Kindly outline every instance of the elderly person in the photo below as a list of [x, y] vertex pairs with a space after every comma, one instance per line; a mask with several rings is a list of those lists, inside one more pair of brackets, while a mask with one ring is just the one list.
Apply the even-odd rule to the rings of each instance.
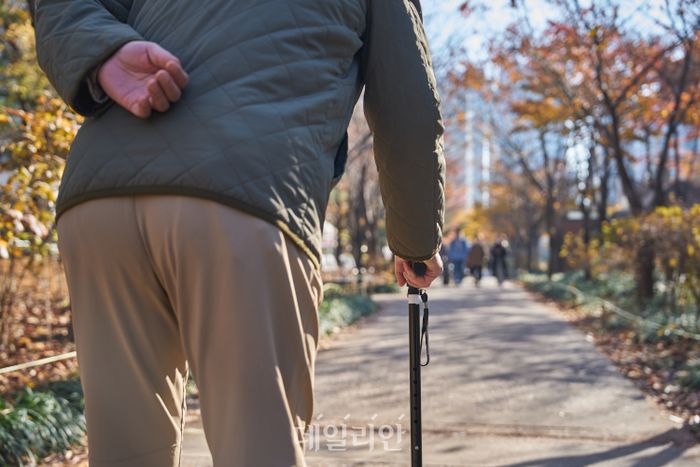
[[[386, 227], [398, 283], [426, 287], [441, 273], [440, 248], [444, 206], [444, 162], [439, 101], [417, 0], [38, 0], [33, 9], [38, 62], [61, 97], [86, 119], [73, 143], [62, 179], [56, 206], [58, 237], [70, 293], [79, 368], [84, 392], [91, 466], [165, 467], [179, 465], [185, 406], [185, 383], [190, 368], [199, 387], [203, 425], [215, 466], [303, 466], [303, 435], [313, 413], [313, 378], [318, 339], [317, 309], [323, 295], [320, 271], [321, 231], [330, 190], [343, 173], [347, 148], [346, 129], [356, 102], [364, 87], [364, 110], [374, 137], [374, 150], [386, 213]], [[427, 275], [418, 278], [410, 268], [413, 261], [427, 262]]]

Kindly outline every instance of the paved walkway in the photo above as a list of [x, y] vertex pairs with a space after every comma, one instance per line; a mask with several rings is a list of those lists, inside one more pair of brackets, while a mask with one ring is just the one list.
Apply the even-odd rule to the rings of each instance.
[[[583, 466], [587, 465], [618, 466], [700, 465], [700, 447], [687, 444], [688, 437], [650, 402], [597, 351], [584, 335], [562, 320], [550, 307], [537, 303], [520, 288], [510, 284], [501, 289], [488, 277], [480, 290], [466, 283], [459, 288], [435, 288], [430, 291], [430, 328], [431, 364], [423, 369], [424, 465], [429, 466]], [[395, 294], [374, 296], [384, 309], [330, 341], [329, 347], [320, 352], [317, 362], [316, 411], [307, 448], [309, 466], [409, 466], [409, 434], [398, 429], [408, 430], [408, 365], [407, 324], [405, 296]], [[184, 467], [211, 466], [202, 432], [196, 422], [189, 425], [185, 436]]]

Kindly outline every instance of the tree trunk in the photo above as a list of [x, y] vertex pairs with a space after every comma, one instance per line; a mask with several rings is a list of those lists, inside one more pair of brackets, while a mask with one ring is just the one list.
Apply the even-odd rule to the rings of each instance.
[[563, 244], [563, 236], [556, 228], [550, 236], [549, 246], [550, 254], [549, 252], [548, 273], [548, 277], [551, 281], [551, 278], [554, 273], [562, 271], [562, 259], [559, 254]]
[[348, 220], [347, 218], [349, 214], [348, 211], [343, 211], [342, 207], [339, 206], [339, 213], [336, 227], [337, 231], [337, 235], [336, 244], [334, 250], [334, 254], [337, 264], [340, 265], [341, 263], [341, 255], [344, 251], [344, 247], [342, 239], [342, 231], [347, 228], [348, 224]]
[[620, 138], [619, 120], [616, 112], [611, 110], [610, 114], [612, 121], [612, 127], [611, 132], [613, 147], [613, 154], [623, 191], [628, 201], [632, 214], [637, 215], [641, 214], [643, 210], [642, 201], [627, 168], [625, 164], [625, 154]]
[[[589, 246], [591, 238], [591, 225], [590, 216], [592, 204], [593, 182], [593, 173], [595, 169], [596, 153], [596, 148], [594, 143], [589, 149], [588, 165], [584, 188], [580, 194], [580, 207], [583, 217], [583, 240], [585, 251], [585, 258], [584, 271], [586, 280], [590, 280], [592, 276], [589, 253]], [[589, 204], [585, 203], [588, 199]]]
[[362, 246], [365, 241], [365, 232], [367, 220], [366, 208], [366, 204], [364, 195], [367, 170], [366, 164], [363, 164], [360, 169], [360, 174], [354, 195], [354, 207], [353, 211], [354, 217], [354, 221], [352, 239], [352, 248], [357, 268], [360, 269], [364, 266], [362, 258], [363, 258]]
[[637, 296], [642, 303], [654, 297], [654, 268], [655, 258], [653, 241], [649, 239], [643, 240], [636, 253], [635, 264], [635, 270], [637, 289]]
[[675, 168], [673, 189], [676, 200], [677, 203], [683, 204], [684, 199], [681, 193], [680, 182], [681, 159], [680, 154], [679, 140], [679, 136], [677, 133], [674, 142], [674, 162]]
[[592, 275], [589, 251], [589, 247], [591, 239], [590, 216], [588, 207], [582, 206], [583, 218], [583, 240], [585, 252], [585, 257], [584, 272], [586, 280], [592, 280]]
[[609, 181], [611, 169], [610, 164], [611, 160], [609, 148], [604, 145], [604, 153], [603, 170], [600, 183], [600, 198], [598, 206], [598, 218], [595, 227], [597, 233], [601, 233], [603, 224], [607, 219], [607, 210], [609, 194]]

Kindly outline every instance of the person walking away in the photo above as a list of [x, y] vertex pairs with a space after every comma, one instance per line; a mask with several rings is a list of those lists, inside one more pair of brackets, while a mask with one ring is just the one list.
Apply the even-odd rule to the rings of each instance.
[[467, 260], [467, 266], [472, 276], [473, 276], [475, 285], [479, 288], [482, 275], [482, 269], [485, 256], [485, 252], [483, 246], [481, 245], [479, 237], [477, 236], [469, 249]]
[[506, 260], [507, 250], [505, 244], [505, 240], [499, 239], [492, 247], [490, 253], [492, 268], [492, 273], [497, 279], [499, 286], [501, 286], [507, 277], [507, 267]]
[[444, 241], [440, 249], [440, 255], [443, 262], [445, 266], [442, 273], [443, 285], [449, 285], [450, 279], [450, 270], [449, 265], [448, 250], [447, 246]]
[[469, 246], [465, 238], [462, 237], [461, 229], [457, 227], [454, 231], [454, 237], [449, 246], [448, 253], [448, 258], [453, 267], [454, 280], [456, 285], [460, 285], [463, 279], [464, 275], [465, 261], [468, 255]]
[[[80, 378], [84, 393], [90, 467], [174, 467], [180, 464], [187, 376], [190, 368], [199, 389], [203, 428], [215, 466], [304, 466], [304, 434], [312, 418], [314, 371], [319, 336], [318, 307], [323, 295], [320, 268], [321, 232], [330, 191], [345, 169], [348, 122], [364, 87], [364, 111], [374, 138], [374, 153], [386, 215], [386, 229], [397, 281], [425, 289], [440, 274], [445, 172], [440, 104], [418, 0], [208, 0], [41, 0], [31, 3], [38, 63], [65, 102], [85, 119], [70, 149], [55, 205], [59, 248], [68, 284]], [[427, 264], [425, 277], [416, 277], [410, 266], [418, 260]]]

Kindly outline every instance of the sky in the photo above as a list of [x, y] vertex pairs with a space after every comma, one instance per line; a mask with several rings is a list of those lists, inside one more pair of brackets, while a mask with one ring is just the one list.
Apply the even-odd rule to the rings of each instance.
[[[512, 0], [484, 0], [480, 2], [471, 2], [489, 5], [479, 10], [468, 19], [460, 14], [459, 7], [465, 0], [422, 0], [426, 31], [429, 39], [433, 55], [439, 55], [450, 46], [461, 46], [466, 49], [470, 59], [477, 60], [486, 58], [486, 41], [503, 30], [517, 18], [518, 12], [510, 6]], [[545, 0], [525, 0], [529, 21], [535, 29], [544, 27], [548, 19], [553, 19], [554, 8]], [[634, 27], [640, 30], [657, 30], [656, 25], [646, 15], [636, 12], [642, 2], [638, 0], [619, 0], [622, 17], [632, 15]], [[646, 0], [652, 12], [656, 17], [661, 18], [660, 10], [665, 0]], [[581, 0], [583, 6], [593, 0]]]
[[[501, 33], [522, 14], [522, 10], [511, 8], [511, 0], [472, 0], [473, 3], [479, 3], [487, 5], [466, 18], [459, 11], [459, 7], [465, 0], [421, 0], [425, 26], [434, 63], [442, 62], [450, 67], [454, 65], [447, 54], [451, 48], [464, 48], [470, 61], [488, 60], [487, 47], [488, 40]], [[658, 32], [659, 28], [649, 16], [653, 15], [659, 20], [665, 17], [660, 10], [666, 0], [618, 0], [621, 17], [631, 17], [629, 26], [642, 35], [651, 32]], [[535, 30], [545, 28], [549, 19], [555, 19], [556, 10], [548, 0], [518, 0], [524, 1], [530, 23]], [[646, 2], [650, 9], [648, 13], [638, 11], [639, 5]], [[594, 0], [580, 0], [584, 7]], [[571, 152], [571, 158], [575, 157], [575, 152]], [[456, 151], [463, 150], [458, 145]]]

